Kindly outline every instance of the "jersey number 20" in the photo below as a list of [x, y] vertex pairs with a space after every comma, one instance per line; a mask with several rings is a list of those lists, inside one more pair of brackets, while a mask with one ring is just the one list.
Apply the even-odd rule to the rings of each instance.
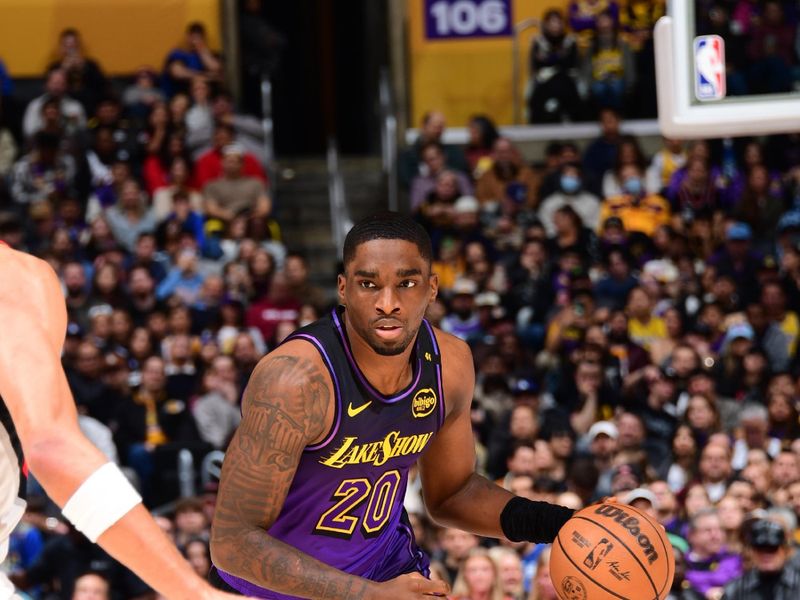
[[[384, 473], [373, 484], [368, 478], [343, 479], [331, 497], [331, 501], [337, 501], [334, 505], [321, 515], [315, 528], [315, 533], [346, 539], [351, 538], [360, 520], [363, 537], [376, 537], [387, 523], [392, 511], [401, 479], [400, 473], [395, 469]], [[362, 514], [360, 509], [365, 503], [366, 507]]]

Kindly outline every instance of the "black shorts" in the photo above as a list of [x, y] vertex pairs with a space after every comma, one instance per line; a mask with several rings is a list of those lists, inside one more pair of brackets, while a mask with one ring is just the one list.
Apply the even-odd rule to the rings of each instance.
[[243, 596], [243, 594], [233, 588], [224, 581], [217, 572], [216, 568], [212, 566], [211, 570], [208, 577], [208, 581], [213, 587], [236, 595]]

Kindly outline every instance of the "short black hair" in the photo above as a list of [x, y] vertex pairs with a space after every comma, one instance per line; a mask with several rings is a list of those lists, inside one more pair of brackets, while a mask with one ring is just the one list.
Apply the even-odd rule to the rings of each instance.
[[421, 225], [409, 217], [396, 212], [384, 211], [365, 218], [354, 225], [345, 238], [343, 250], [343, 259], [344, 269], [354, 259], [358, 246], [366, 242], [382, 239], [387, 240], [402, 240], [414, 243], [423, 259], [430, 265], [433, 254], [431, 241], [429, 235]]
[[196, 21], [191, 23], [187, 27], [187, 33], [192, 34], [200, 34], [205, 36], [206, 32], [205, 26], [202, 22]]

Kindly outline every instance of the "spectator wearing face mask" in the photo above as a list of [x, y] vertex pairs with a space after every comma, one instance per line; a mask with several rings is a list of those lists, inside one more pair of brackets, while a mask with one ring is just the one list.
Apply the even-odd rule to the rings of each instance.
[[555, 235], [556, 231], [554, 220], [554, 215], [557, 210], [565, 206], [571, 206], [580, 217], [585, 227], [592, 229], [596, 229], [599, 223], [600, 211], [600, 202], [597, 196], [584, 189], [580, 166], [576, 163], [570, 163], [562, 166], [559, 184], [559, 189], [544, 200], [539, 210], [538, 216], [549, 236]]
[[618, 145], [613, 168], [605, 172], [602, 177], [601, 184], [601, 195], [604, 199], [624, 193], [622, 185], [623, 180], [622, 173], [624, 167], [631, 165], [635, 165], [639, 167], [644, 174], [647, 164], [645, 155], [637, 138], [631, 135], [622, 135]]
[[630, 164], [623, 167], [620, 171], [622, 194], [610, 197], [603, 201], [600, 210], [600, 222], [604, 222], [610, 217], [615, 216], [621, 219], [626, 231], [640, 233], [651, 237], [659, 227], [670, 224], [671, 212], [669, 204], [665, 198], [656, 194], [649, 194], [645, 188], [643, 174], [638, 166], [634, 164]]

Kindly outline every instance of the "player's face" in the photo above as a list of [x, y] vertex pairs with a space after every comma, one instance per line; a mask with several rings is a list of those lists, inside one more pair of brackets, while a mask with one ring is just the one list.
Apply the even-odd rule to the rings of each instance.
[[415, 244], [402, 240], [372, 240], [358, 246], [354, 258], [347, 266], [346, 273], [339, 276], [338, 285], [339, 301], [345, 306], [349, 326], [379, 355], [390, 356], [401, 354], [415, 338], [428, 305], [435, 299], [438, 286], [437, 277], [431, 273], [430, 265], [420, 254]]

